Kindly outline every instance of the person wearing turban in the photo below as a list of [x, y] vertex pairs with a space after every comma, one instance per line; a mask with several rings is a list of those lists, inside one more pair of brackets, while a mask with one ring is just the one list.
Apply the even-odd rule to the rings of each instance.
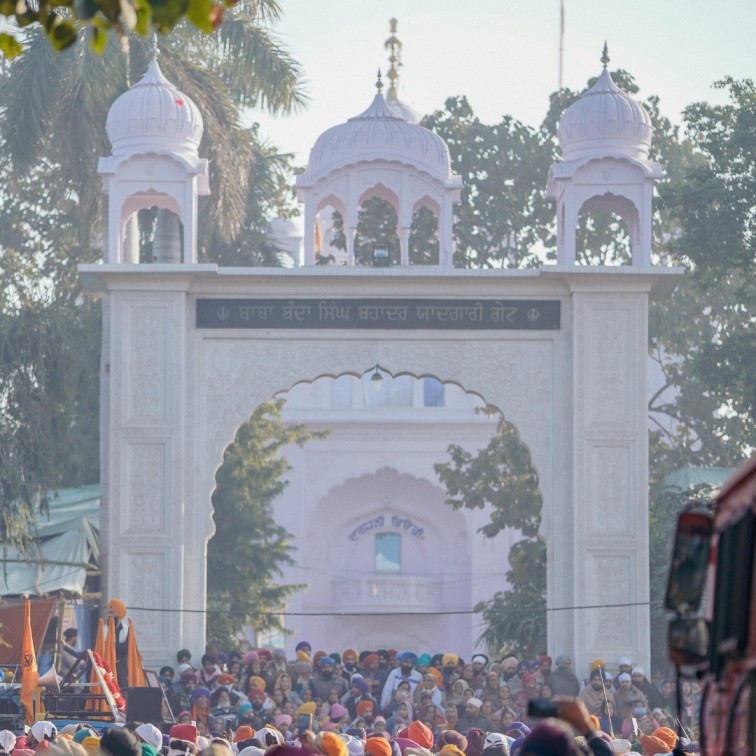
[[122, 689], [128, 688], [128, 639], [129, 627], [126, 620], [127, 610], [126, 606], [123, 601], [117, 598], [112, 598], [107, 605], [108, 617], [114, 618], [115, 625], [116, 674], [119, 687]]

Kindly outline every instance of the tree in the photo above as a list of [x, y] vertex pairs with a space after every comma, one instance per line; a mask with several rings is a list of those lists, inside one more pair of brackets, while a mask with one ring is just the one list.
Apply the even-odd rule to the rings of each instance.
[[[24, 29], [42, 30], [51, 49], [59, 53], [87, 37], [89, 46], [100, 54], [107, 48], [111, 30], [123, 45], [127, 44], [130, 33], [146, 36], [152, 30], [161, 34], [169, 34], [184, 19], [201, 31], [209, 35], [225, 23], [232, 27], [239, 9], [236, 0], [188, 0], [184, 2], [157, 0], [60, 0], [50, 3], [15, 3], [10, 0], [1, 0], [0, 5], [0, 17], [6, 30], [0, 33], [0, 53], [10, 60], [24, 53], [24, 45], [27, 40]], [[277, 4], [271, 0], [253, 0], [244, 4], [244, 12], [270, 19], [277, 17], [279, 10]]]
[[[146, 70], [149, 51], [141, 38], [131, 36], [128, 51], [111, 44], [99, 56], [81, 38], [57, 56], [40, 30], [27, 29], [25, 54], [13, 61], [0, 61], [0, 167], [6, 180], [0, 188], [0, 300], [5, 353], [0, 376], [0, 398], [12, 403], [0, 445], [5, 464], [0, 465], [0, 518], [5, 517], [9, 534], [17, 532], [14, 523], [28, 522], [45, 502], [45, 492], [52, 487], [95, 482], [99, 477], [98, 422], [99, 304], [82, 293], [76, 266], [101, 258], [101, 192], [96, 172], [97, 158], [110, 152], [104, 125], [111, 102]], [[195, 100], [203, 113], [205, 131], [200, 151], [211, 159], [211, 196], [202, 207], [200, 250], [204, 259], [218, 259], [220, 263], [251, 265], [276, 262], [274, 249], [264, 233], [269, 214], [281, 212], [287, 201], [282, 175], [288, 168], [288, 157], [261, 143], [255, 130], [238, 127], [238, 108], [252, 104], [283, 111], [303, 102], [298, 67], [270, 36], [264, 25], [278, 16], [278, 6], [271, 0], [235, 8], [223, 33], [210, 38], [178, 28], [161, 50], [160, 63], [168, 78]], [[60, 368], [59, 385], [53, 385], [52, 367]], [[51, 387], [46, 395], [35, 393], [42, 385]], [[143, 232], [149, 244], [149, 215]], [[256, 65], [254, 74], [244, 67]]]
[[[98, 232], [101, 213], [101, 192], [96, 176], [98, 157], [111, 152], [104, 125], [111, 102], [146, 71], [149, 54], [148, 46], [138, 37], [131, 40], [127, 56], [119, 47], [108, 48], [103, 56], [96, 55], [81, 41], [58, 56], [50, 51], [41, 32], [30, 34], [27, 53], [17, 60], [3, 65], [0, 78], [0, 142], [10, 155], [12, 179], [22, 176], [44, 161], [68, 178], [57, 190], [67, 202], [77, 205], [77, 247], [65, 255], [71, 272], [78, 262], [93, 262], [100, 255]], [[161, 48], [159, 61], [168, 79], [195, 101], [203, 115], [205, 130], [199, 151], [212, 162], [210, 197], [203, 203], [201, 229], [212, 228], [216, 238], [228, 243], [241, 233], [248, 211], [248, 168], [252, 162], [262, 175], [276, 154], [271, 148], [258, 149], [256, 132], [239, 127], [238, 108], [260, 104], [276, 112], [289, 110], [305, 102], [297, 81], [300, 70], [280, 48], [263, 45], [267, 33], [253, 17], [239, 17], [224, 34], [209, 41], [183, 30]], [[260, 72], [250, 76], [254, 66], [261, 66]]]
[[30, 527], [35, 511], [46, 511], [52, 489], [71, 484], [74, 475], [90, 482], [97, 473], [91, 469], [76, 469], [73, 461], [92, 460], [92, 455], [72, 455], [72, 444], [79, 443], [88, 447], [96, 461], [97, 435], [90, 432], [97, 427], [97, 393], [81, 392], [81, 385], [95, 386], [98, 367], [97, 351], [92, 349], [93, 342], [99, 343], [99, 318], [91, 305], [83, 304], [78, 311], [59, 301], [22, 306], [16, 313], [0, 313], [0, 404], [3, 416], [0, 433], [0, 541], [24, 550], [30, 543]]
[[454, 97], [446, 100], [444, 111], [437, 111], [423, 119], [422, 124], [440, 135], [449, 147], [453, 171], [462, 176], [464, 186], [455, 229], [456, 254], [454, 263], [461, 267], [530, 267], [539, 263], [538, 253], [554, 246], [553, 212], [544, 198], [545, 178], [555, 155], [554, 146], [537, 131], [508, 116], [495, 125], [483, 124], [474, 114], [465, 97]]
[[281, 419], [282, 400], [275, 400], [260, 406], [239, 430], [234, 441], [226, 450], [223, 463], [216, 476], [216, 489], [212, 498], [216, 531], [208, 546], [208, 605], [211, 611], [208, 630], [208, 643], [224, 648], [234, 645], [234, 636], [245, 623], [260, 629], [282, 628], [279, 617], [274, 613], [282, 608], [287, 597], [304, 586], [279, 584], [276, 579], [281, 573], [282, 565], [293, 564], [290, 534], [275, 520], [274, 503], [286, 487], [285, 473], [291, 468], [279, 452], [290, 444], [302, 446], [311, 439], [326, 437], [324, 432], [310, 432], [301, 424], [286, 426]]
[[671, 261], [686, 266], [690, 271], [665, 308], [657, 304], [652, 310], [652, 323], [655, 345], [670, 391], [664, 398], [666, 411], [676, 424], [673, 434], [658, 429], [655, 440], [659, 453], [681, 462], [700, 465], [737, 466], [753, 448], [754, 413], [756, 409], [756, 383], [752, 368], [756, 358], [753, 324], [756, 310], [756, 249], [756, 216], [752, 199], [756, 194], [756, 91], [751, 80], [736, 81], [730, 78], [716, 84], [730, 93], [731, 103], [720, 107], [698, 102], [685, 109], [684, 117], [697, 159], [686, 164], [679, 181], [661, 187], [662, 205], [674, 224], [665, 249]]
[[[449, 445], [449, 461], [434, 465], [435, 472], [446, 489], [446, 503], [454, 508], [480, 509], [490, 507], [490, 522], [480, 529], [486, 537], [493, 538], [504, 529], [513, 528], [521, 532], [524, 538], [512, 547], [509, 557], [511, 568], [506, 575], [510, 588], [496, 593], [491, 600], [477, 604], [473, 611], [480, 612], [487, 626], [478, 640], [485, 642], [489, 650], [496, 651], [503, 646], [525, 654], [541, 653], [546, 646], [546, 547], [538, 532], [541, 520], [542, 500], [537, 473], [531, 462], [530, 454], [514, 427], [500, 415], [495, 434], [487, 446], [475, 454], [457, 445]], [[490, 415], [497, 411], [487, 407], [486, 412]]]

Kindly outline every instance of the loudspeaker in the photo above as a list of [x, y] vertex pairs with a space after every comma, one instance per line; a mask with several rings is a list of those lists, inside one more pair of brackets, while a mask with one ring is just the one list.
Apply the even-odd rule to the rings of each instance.
[[159, 725], [163, 722], [162, 709], [162, 692], [160, 688], [147, 688], [139, 687], [126, 690], [126, 720]]

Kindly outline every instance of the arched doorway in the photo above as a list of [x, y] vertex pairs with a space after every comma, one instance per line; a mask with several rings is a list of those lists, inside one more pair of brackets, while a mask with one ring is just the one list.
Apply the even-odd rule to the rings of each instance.
[[[204, 637], [205, 547], [213, 528], [209, 503], [222, 453], [252, 409], [287, 387], [316, 376], [360, 375], [377, 364], [393, 375], [440, 376], [495, 405], [517, 427], [539, 473], [544, 505], [542, 531], [548, 543], [548, 607], [561, 610], [549, 613], [549, 652], [572, 652], [578, 665], [592, 658], [628, 654], [641, 662], [648, 661], [647, 464], [645, 396], [646, 308], [649, 293], [676, 275], [676, 271], [626, 269], [619, 275], [598, 269], [562, 268], [527, 271], [450, 271], [419, 267], [397, 270], [323, 269], [234, 271], [203, 265], [132, 268], [106, 265], [81, 267], [84, 281], [107, 292], [103, 382], [105, 438], [103, 541], [109, 593], [127, 602], [139, 624], [142, 653], [150, 663], [165, 660], [181, 645], [200, 653]], [[610, 615], [578, 607], [621, 603]], [[337, 319], [345, 308], [355, 308], [348, 323]], [[215, 319], [210, 325], [199, 316], [205, 306]], [[281, 320], [259, 320], [277, 312]]]

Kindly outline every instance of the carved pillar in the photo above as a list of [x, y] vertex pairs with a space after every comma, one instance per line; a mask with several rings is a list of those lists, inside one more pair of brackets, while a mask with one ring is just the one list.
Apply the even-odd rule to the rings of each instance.
[[557, 215], [560, 226], [559, 237], [563, 243], [557, 249], [557, 263], [563, 265], [576, 265], [576, 235], [580, 206], [574, 194], [566, 191], [561, 200]]
[[439, 239], [439, 265], [446, 267], [453, 267], [454, 240], [453, 237], [453, 195], [448, 191], [444, 197], [444, 202], [438, 229]]
[[357, 217], [347, 216], [349, 217], [344, 217], [343, 221], [344, 221], [343, 229], [346, 241], [346, 248], [347, 258], [346, 262], [347, 266], [355, 266], [355, 254], [354, 247], [357, 229]]
[[648, 285], [642, 281], [631, 286], [571, 278], [574, 339], [572, 362], [572, 413], [571, 424], [573, 484], [571, 490], [574, 512], [571, 524], [574, 546], [572, 605], [579, 606], [587, 602], [602, 607], [572, 613], [573, 635], [576, 640], [576, 675], [587, 674], [587, 664], [594, 658], [615, 659], [624, 654], [644, 666], [650, 662], [649, 616], [648, 515], [647, 411], [646, 407], [647, 317]]
[[315, 230], [316, 214], [314, 210], [315, 204], [311, 193], [309, 192], [305, 195], [304, 204], [304, 248], [303, 253], [305, 266], [310, 266], [315, 264]]
[[399, 226], [398, 232], [400, 243], [400, 264], [407, 267], [410, 263], [409, 256], [409, 246], [410, 226]]
[[103, 344], [108, 378], [103, 395], [103, 413], [108, 422], [103, 444], [102, 561], [107, 568], [107, 598], [118, 597], [126, 603], [138, 634], [140, 648], [147, 668], [165, 660], [166, 649], [188, 646], [194, 654], [204, 650], [204, 615], [184, 614], [170, 609], [205, 607], [204, 544], [209, 534], [206, 517], [197, 517], [192, 491], [185, 486], [193, 459], [185, 447], [188, 423], [186, 352], [188, 335], [186, 291], [188, 280], [172, 279], [170, 290], [147, 292], [125, 288], [109, 292]]

